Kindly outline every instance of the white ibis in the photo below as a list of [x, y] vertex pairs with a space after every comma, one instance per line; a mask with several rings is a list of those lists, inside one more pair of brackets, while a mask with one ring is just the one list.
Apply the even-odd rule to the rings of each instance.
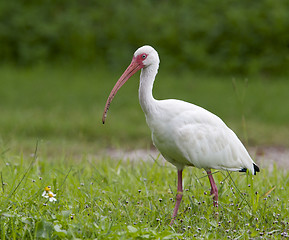
[[205, 169], [209, 179], [214, 202], [214, 206], [218, 207], [218, 190], [211, 173], [211, 169], [219, 169], [223, 170], [245, 172], [248, 170], [253, 174], [259, 173], [259, 168], [254, 162], [241, 142], [235, 134], [220, 118], [208, 111], [196, 105], [179, 100], [172, 99], [166, 100], [155, 100], [152, 94], [153, 84], [158, 71], [160, 60], [157, 52], [152, 46], [143, 46], [136, 50], [133, 56], [131, 63], [116, 83], [110, 94], [106, 103], [102, 121], [105, 123], [106, 116], [111, 102], [117, 92], [126, 81], [141, 68], [139, 92], [139, 99], [142, 110], [145, 114], [147, 123], [152, 133], [152, 139], [155, 146], [158, 149], [165, 159], [177, 167], [178, 177], [178, 183], [175, 206], [170, 224], [172, 225], [177, 214], [183, 193], [182, 182], [182, 172], [185, 166], [191, 166]]

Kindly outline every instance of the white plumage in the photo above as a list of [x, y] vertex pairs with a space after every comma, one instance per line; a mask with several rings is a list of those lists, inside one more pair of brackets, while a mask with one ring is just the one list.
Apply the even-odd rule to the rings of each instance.
[[152, 138], [155, 145], [165, 158], [179, 169], [183, 169], [186, 164], [200, 168], [209, 169], [211, 168], [234, 171], [239, 171], [245, 168], [249, 169], [254, 174], [253, 161], [244, 147], [233, 131], [228, 128], [220, 118], [204, 109], [195, 105], [176, 100], [163, 100], [161, 101], [156, 101], [156, 112], [152, 115], [146, 114], [147, 122], [152, 132]]
[[214, 203], [217, 207], [218, 195], [217, 188], [211, 174], [211, 169], [217, 169], [233, 171], [246, 171], [247, 168], [251, 173], [255, 174], [259, 169], [253, 161], [245, 148], [234, 132], [218, 117], [210, 112], [198, 106], [183, 101], [171, 99], [167, 100], [158, 100], [154, 99], [152, 93], [153, 85], [159, 66], [159, 57], [157, 52], [150, 46], [143, 46], [135, 52], [131, 63], [127, 69], [120, 78], [111, 92], [106, 104], [103, 116], [103, 123], [104, 123], [109, 106], [118, 89], [136, 72], [141, 69], [139, 93], [140, 104], [145, 114], [147, 123], [152, 133], [152, 139], [155, 146], [161, 153], [165, 159], [177, 167], [178, 171], [178, 191], [176, 204], [171, 223], [172, 224], [177, 213], [182, 196], [182, 171], [185, 166], [193, 166], [199, 168], [203, 168], [207, 171], [212, 188], [211, 192], [214, 196], [215, 201]]

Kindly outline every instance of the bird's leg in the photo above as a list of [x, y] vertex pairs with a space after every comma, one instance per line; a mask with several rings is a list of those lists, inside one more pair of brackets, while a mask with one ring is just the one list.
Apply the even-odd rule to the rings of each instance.
[[207, 172], [211, 187], [211, 195], [213, 195], [214, 203], [213, 202], [214, 206], [214, 207], [218, 207], [218, 190], [216, 185], [214, 179], [210, 170], [207, 171]]
[[183, 194], [182, 181], [182, 170], [178, 170], [178, 183], [176, 199], [175, 207], [173, 213], [170, 224], [171, 225], [173, 224], [179, 208], [179, 206], [181, 202]]

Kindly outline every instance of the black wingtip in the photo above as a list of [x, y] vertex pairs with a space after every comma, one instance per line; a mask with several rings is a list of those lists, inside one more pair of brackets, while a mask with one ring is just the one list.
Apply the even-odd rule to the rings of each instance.
[[254, 163], [253, 162], [254, 170], [254, 175], [256, 175], [256, 172], [260, 172], [260, 170], [258, 166]]
[[[254, 163], [253, 162], [254, 171], [254, 175], [256, 175], [256, 172], [260, 172], [260, 170], [258, 166]], [[240, 172], [246, 172], [247, 170], [247, 168], [242, 168], [242, 169], [238, 171]]]

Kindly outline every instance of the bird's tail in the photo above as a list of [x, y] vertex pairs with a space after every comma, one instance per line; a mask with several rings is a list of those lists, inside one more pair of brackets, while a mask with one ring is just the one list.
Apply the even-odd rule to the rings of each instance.
[[[253, 174], [256, 175], [256, 172], [260, 172], [260, 170], [258, 166], [254, 163], [253, 162], [253, 167], [254, 171]], [[247, 168], [242, 168], [242, 169], [238, 171], [240, 172], [246, 172], [247, 170]]]
[[260, 172], [260, 170], [258, 166], [254, 163], [253, 162], [254, 171], [254, 175], [256, 175], [256, 172]]

